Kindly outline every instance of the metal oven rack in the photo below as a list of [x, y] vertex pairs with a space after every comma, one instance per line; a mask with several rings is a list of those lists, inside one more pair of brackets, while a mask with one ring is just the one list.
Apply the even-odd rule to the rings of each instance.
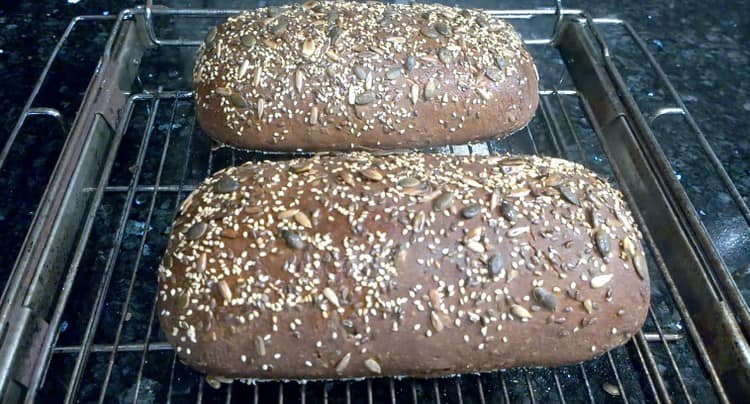
[[[506, 140], [429, 150], [433, 152], [490, 154], [506, 152], [537, 153], [577, 160], [619, 185], [644, 233], [653, 284], [653, 302], [644, 330], [625, 346], [586, 363], [554, 369], [521, 369], [441, 379], [371, 379], [355, 382], [335, 382], [231, 384], [215, 391], [179, 361], [160, 333], [155, 311], [156, 265], [166, 245], [166, 236], [175, 208], [203, 177], [228, 165], [254, 159], [289, 157], [212, 148], [195, 123], [189, 80], [192, 57], [208, 27], [239, 10], [171, 9], [151, 6], [124, 10], [117, 17], [83, 16], [73, 20], [55, 50], [0, 158], [0, 169], [28, 115], [55, 114], [55, 110], [31, 107], [51, 62], [77, 22], [113, 18], [115, 25], [0, 301], [0, 395], [4, 401], [64, 401], [245, 402], [535, 402], [539, 401], [720, 402], [743, 399], [750, 391], [750, 357], [747, 307], [723, 269], [723, 264], [670, 168], [651, 130], [616, 68], [602, 32], [616, 27], [669, 91], [672, 106], [658, 110], [655, 116], [677, 113], [684, 115], [700, 137], [705, 139], [671, 84], [639, 36], [627, 22], [614, 19], [592, 19], [580, 10], [564, 9], [559, 4], [553, 9], [491, 11], [494, 16], [508, 19], [520, 29], [540, 71], [540, 108], [530, 125]], [[711, 149], [704, 143], [720, 177], [748, 221], [747, 207]]]

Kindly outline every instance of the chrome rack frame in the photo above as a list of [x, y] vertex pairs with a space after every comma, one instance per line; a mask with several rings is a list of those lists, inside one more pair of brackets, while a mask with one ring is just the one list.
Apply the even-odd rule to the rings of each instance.
[[[49, 108], [32, 106], [54, 60], [76, 24], [91, 20], [116, 19], [105, 49], [30, 228], [0, 302], [0, 396], [4, 401], [33, 400], [43, 384], [52, 355], [66, 353], [77, 355], [65, 402], [75, 401], [89, 353], [97, 352], [111, 353], [99, 402], [103, 401], [116, 352], [142, 352], [138, 380], [139, 384], [147, 352], [172, 349], [167, 344], [151, 341], [151, 327], [144, 344], [120, 344], [121, 319], [114, 345], [94, 345], [94, 334], [99, 323], [106, 292], [123, 235], [122, 229], [136, 192], [153, 192], [149, 221], [157, 192], [175, 192], [178, 200], [194, 187], [190, 184], [160, 185], [161, 170], [167, 152], [164, 148], [155, 186], [140, 186], [138, 180], [146, 149], [160, 103], [192, 100], [190, 91], [136, 92], [136, 82], [142, 57], [148, 49], [173, 46], [184, 47], [200, 45], [200, 40], [159, 38], [153, 19], [160, 17], [202, 18], [234, 15], [241, 10], [173, 9], [150, 6], [124, 10], [116, 16], [80, 16], [72, 21], [56, 46], [28, 100], [0, 156], [0, 169], [4, 166], [10, 150], [28, 117], [43, 114], [60, 119], [60, 114]], [[575, 89], [540, 89], [540, 112], [554, 140], [562, 131], [550, 101], [572, 96], [579, 101], [604, 150], [622, 190], [644, 234], [645, 242], [653, 257], [651, 272], [663, 277], [685, 323], [687, 331], [719, 401], [739, 400], [750, 395], [750, 313], [685, 193], [671, 171], [670, 166], [649, 125], [625, 85], [611, 57], [599, 27], [615, 25], [623, 26], [663, 83], [676, 107], [662, 107], [652, 119], [665, 114], [678, 114], [684, 117], [694, 132], [710, 162], [749, 225], [750, 211], [668, 78], [631, 25], [622, 20], [591, 18], [580, 10], [563, 9], [558, 1], [556, 9], [489, 11], [494, 16], [509, 19], [527, 19], [545, 15], [555, 19], [551, 37], [524, 41], [529, 46], [555, 46], [563, 57]], [[120, 226], [81, 346], [57, 346], [60, 324], [101, 199], [108, 192], [126, 192], [127, 207], [120, 217]], [[633, 343], [654, 402], [673, 401], [649, 344], [662, 344], [679, 381], [679, 388], [687, 402], [692, 400], [668, 343], [681, 337], [665, 332], [651, 311], [655, 332], [637, 334]], [[151, 108], [132, 180], [127, 188], [107, 185], [117, 151], [136, 104], [147, 103]], [[449, 152], [488, 154], [492, 145], [451, 146]], [[624, 401], [629, 402], [611, 352], [607, 356]], [[590, 400], [595, 401], [584, 366], [580, 366]], [[560, 400], [566, 401], [557, 372], [553, 374]], [[475, 380], [482, 403], [486, 399], [481, 377]], [[388, 383], [392, 402], [397, 401], [392, 378]], [[372, 382], [367, 380], [368, 398], [372, 402]], [[528, 391], [533, 401], [534, 392], [527, 373]], [[508, 399], [505, 379], [501, 379], [504, 398]], [[525, 129], [536, 152], [536, 146], [530, 129]], [[279, 384], [279, 401], [283, 400], [284, 384]], [[417, 393], [412, 381], [412, 396], [416, 402]], [[563, 108], [564, 119], [570, 127], [569, 117]], [[432, 382], [439, 402], [437, 381]], [[146, 236], [142, 236], [139, 257]], [[131, 279], [128, 300], [134, 286]], [[253, 391], [257, 403], [259, 389]], [[306, 386], [300, 386], [304, 398]]]

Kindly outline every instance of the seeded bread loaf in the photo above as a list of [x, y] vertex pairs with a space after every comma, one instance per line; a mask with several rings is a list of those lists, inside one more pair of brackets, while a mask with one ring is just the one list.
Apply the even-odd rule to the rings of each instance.
[[213, 377], [267, 379], [328, 379], [384, 375], [435, 376], [521, 366], [555, 366], [586, 360], [626, 342], [642, 326], [649, 303], [648, 273], [638, 231], [618, 191], [579, 165], [550, 157], [467, 157], [413, 154], [375, 157], [356, 152], [350, 155], [246, 164], [223, 171], [204, 181], [183, 203], [159, 271], [158, 307], [163, 331], [184, 362]]
[[204, 131], [217, 142], [239, 148], [281, 151], [308, 151], [410, 148], [474, 142], [503, 136], [525, 126], [533, 115], [538, 103], [536, 69], [518, 35], [510, 25], [481, 12], [438, 5], [310, 1], [302, 5], [262, 8], [241, 13], [211, 30], [199, 52], [194, 71], [194, 82], [197, 118]]

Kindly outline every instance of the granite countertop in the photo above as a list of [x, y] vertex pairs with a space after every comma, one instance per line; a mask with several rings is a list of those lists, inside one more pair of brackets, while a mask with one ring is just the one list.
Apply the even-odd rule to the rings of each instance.
[[[652, 0], [625, 3], [614, 0], [564, 0], [565, 7], [584, 9], [592, 16], [621, 18], [631, 23], [664, 69], [747, 203], [750, 192], [750, 121], [746, 117], [750, 112], [750, 49], [750, 12], [741, 0], [694, 1]], [[44, 0], [10, 5], [0, 3], [0, 108], [0, 143], [4, 144], [52, 49], [72, 18], [80, 14], [115, 15], [121, 9], [144, 3], [138, 0]], [[741, 217], [728, 194], [714, 177], [692, 133], [679, 116], [658, 119], [652, 128], [708, 231], [742, 290], [750, 292], [750, 228]], [[0, 291], [4, 285], [65, 139], [65, 131], [56, 123], [44, 118], [32, 118], [25, 127], [0, 175], [0, 223], [5, 231], [0, 234], [5, 250], [0, 256]], [[65, 127], [69, 129], [113, 22], [103, 21], [77, 29], [62, 52], [35, 106], [55, 107], [63, 113]], [[639, 58], [633, 58], [616, 40], [610, 46], [626, 83], [646, 115], [663, 105], [651, 71]], [[507, 1], [467, 0], [466, 5], [488, 8], [531, 8], [554, 5], [553, 1], [511, 0]], [[197, 0], [174, 1], [154, 2], [199, 7]], [[169, 226], [165, 215], [163, 227]]]

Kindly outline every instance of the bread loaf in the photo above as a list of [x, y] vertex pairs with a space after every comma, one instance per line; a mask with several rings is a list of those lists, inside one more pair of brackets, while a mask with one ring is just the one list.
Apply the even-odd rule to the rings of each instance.
[[183, 203], [159, 271], [158, 309], [163, 330], [183, 362], [211, 376], [229, 378], [278, 379], [352, 378], [381, 375], [435, 376], [521, 366], [555, 366], [586, 360], [626, 342], [643, 324], [649, 302], [648, 273], [638, 231], [618, 191], [579, 165], [555, 158], [498, 156], [489, 157], [407, 154], [375, 157], [361, 152], [348, 155], [250, 163], [224, 170], [203, 182]]
[[284, 151], [308, 151], [410, 148], [474, 142], [503, 136], [525, 126], [533, 115], [538, 103], [536, 70], [518, 35], [510, 25], [481, 12], [438, 5], [310, 1], [302, 5], [262, 8], [241, 13], [211, 30], [199, 52], [194, 71], [194, 83], [197, 118], [204, 131], [217, 142], [239, 148]]

